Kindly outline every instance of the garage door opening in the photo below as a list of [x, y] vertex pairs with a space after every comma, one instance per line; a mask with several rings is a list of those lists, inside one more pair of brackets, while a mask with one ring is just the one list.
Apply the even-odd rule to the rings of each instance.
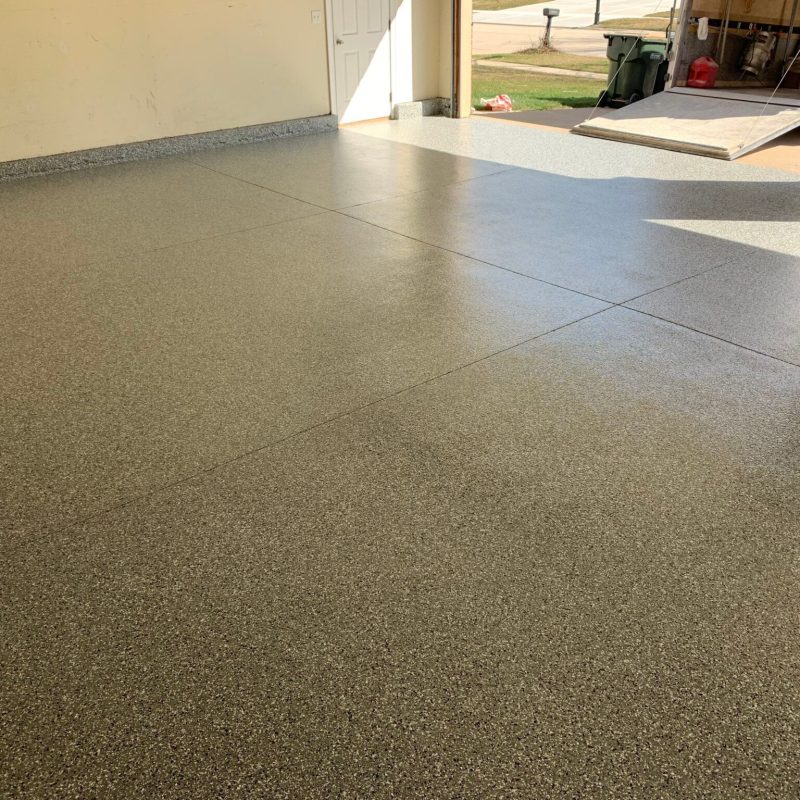
[[576, 126], [576, 133], [732, 160], [752, 151], [800, 127], [800, 34], [797, 29], [800, 3], [766, 2], [755, 4], [737, 0], [685, 0], [670, 62], [670, 80], [665, 92], [600, 118], [586, 121]]
[[[744, 0], [686, 0], [682, 3], [656, 0], [615, 2], [612, 10], [600, 0], [555, 0], [551, 3], [527, 4], [517, 0], [473, 0], [473, 25], [470, 102], [475, 113], [491, 118], [541, 126], [626, 142], [727, 159], [737, 158], [778, 140], [775, 149], [796, 148], [797, 137], [792, 135], [800, 126], [800, 2], [777, 0], [753, 4]], [[715, 83], [702, 88], [690, 85], [693, 64], [706, 56], [719, 65]], [[488, 112], [485, 102], [503, 93], [511, 98], [512, 111]], [[628, 78], [639, 69], [642, 84], [614, 94], [618, 76]], [[620, 43], [633, 45], [634, 55], [627, 64], [612, 51]], [[647, 58], [664, 58], [660, 72], [651, 71], [655, 79], [649, 84]], [[554, 12], [551, 36], [546, 40], [546, 18]], [[612, 102], [604, 102], [603, 94], [613, 94]]]

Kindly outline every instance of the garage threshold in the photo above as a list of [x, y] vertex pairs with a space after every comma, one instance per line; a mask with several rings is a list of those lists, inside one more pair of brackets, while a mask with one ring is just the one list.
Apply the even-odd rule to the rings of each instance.
[[[503, 113], [480, 113], [473, 115], [507, 124], [561, 133], [567, 133], [576, 126], [581, 124], [593, 113], [593, 121], [604, 118], [613, 111], [607, 108], [582, 108], [578, 109], [567, 108], [541, 111], [523, 111]], [[732, 163], [752, 165], [794, 173], [800, 173], [800, 129], [795, 129], [739, 157]], [[634, 141], [628, 144], [641, 144]]]

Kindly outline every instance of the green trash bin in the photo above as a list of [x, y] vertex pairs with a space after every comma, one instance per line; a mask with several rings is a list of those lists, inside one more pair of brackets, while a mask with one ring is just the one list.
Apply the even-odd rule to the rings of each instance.
[[599, 105], [620, 107], [652, 95], [664, 89], [668, 65], [668, 44], [666, 40], [644, 38], [628, 34], [607, 33], [603, 35], [607, 40], [607, 57], [609, 61], [608, 86], [600, 96]]

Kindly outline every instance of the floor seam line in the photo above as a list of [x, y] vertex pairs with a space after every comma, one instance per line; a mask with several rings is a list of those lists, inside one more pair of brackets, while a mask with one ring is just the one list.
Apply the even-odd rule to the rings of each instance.
[[64, 532], [81, 525], [89, 523], [106, 515], [171, 490], [261, 452], [272, 449], [296, 438], [402, 395], [510, 351], [561, 330], [611, 310], [616, 307], [609, 306], [509, 345], [472, 361], [458, 366], [414, 384], [402, 388], [357, 407], [345, 410], [338, 414], [297, 431], [292, 432], [283, 437], [243, 452], [173, 481], [156, 487], [149, 491], [129, 497], [124, 500], [74, 520], [62, 526], [55, 526], [39, 532]]
[[[452, 186], [459, 186], [466, 183], [491, 177], [510, 171], [513, 171], [519, 168], [512, 166], [503, 166], [503, 167], [481, 175], [477, 175], [437, 186], [435, 189], [428, 189], [422, 191], [436, 191], [443, 187]], [[475, 161], [485, 161], [482, 159], [473, 159], [472, 157], [464, 156], [456, 156], [460, 158], [466, 158]]]
[[[510, 171], [518, 171], [519, 167], [509, 166], [504, 166], [503, 168], [489, 172], [484, 174], [445, 183], [433, 188], [424, 188], [415, 191], [367, 201], [346, 206], [338, 207], [334, 210], [343, 213], [350, 209], [358, 208], [375, 203], [386, 202], [404, 197], [409, 197], [428, 192], [435, 192], [447, 187], [460, 186], [465, 183], [495, 176]], [[457, 156], [460, 158], [470, 158], [471, 160], [480, 161], [482, 160], [464, 156]]]
[[68, 265], [70, 269], [88, 267], [107, 262], [112, 262], [146, 255], [174, 248], [200, 243], [227, 236], [265, 229], [271, 227], [325, 215], [327, 213], [335, 213], [330, 210], [322, 209], [317, 212], [297, 217], [292, 217], [285, 219], [245, 228], [232, 230], [172, 243], [148, 249], [125, 252], [113, 253], [86, 261], [81, 261]]
[[187, 163], [194, 165], [221, 176], [229, 178], [233, 180], [263, 190], [261, 191], [271, 192], [280, 196], [300, 202], [327, 211], [332, 211], [334, 210], [313, 202], [306, 201], [280, 191], [275, 190], [257, 183], [238, 177], [184, 157], [178, 157]]
[[342, 210], [338, 209], [334, 212], [347, 218], [361, 222], [376, 228], [402, 237], [414, 242], [462, 257], [484, 265], [502, 270], [506, 272], [585, 297], [615, 306], [620, 304], [613, 301], [539, 278], [476, 257], [468, 254], [426, 241], [361, 218], [347, 214]]
[[[356, 208], [373, 203], [389, 201], [435, 190], [430, 188], [425, 188], [417, 190], [379, 198], [346, 206], [330, 208], [308, 200], [259, 184], [213, 168], [199, 162], [178, 156], [187, 163], [198, 166], [225, 177], [229, 177], [242, 183], [292, 199], [327, 211], [338, 212], [351, 208]], [[518, 169], [512, 166], [499, 169], [485, 174], [443, 184], [445, 186], [452, 186]]]
[[149, 250], [112, 257], [115, 258], [124, 258], [152, 253], [177, 247], [208, 241], [215, 239], [264, 229], [276, 226], [313, 218], [324, 215], [331, 211], [321, 209], [321, 210], [312, 214], [308, 214], [298, 217], [293, 217], [286, 219], [240, 229], [213, 234], [209, 236], [171, 244]]
[[622, 306], [679, 284], [693, 279], [714, 271], [723, 267], [730, 266], [738, 263], [759, 250], [756, 246], [745, 251], [742, 255], [731, 258], [702, 270], [697, 273], [684, 277], [665, 285], [633, 297], [627, 299], [616, 304]]
[[332, 210], [347, 216], [346, 211], [377, 203], [387, 202], [398, 199], [412, 197], [422, 193], [438, 191], [442, 187], [446, 187], [459, 186], [465, 183], [490, 177], [516, 168], [511, 167], [499, 170], [489, 173], [443, 184], [439, 187], [435, 188], [425, 188], [390, 196], [378, 198], [345, 206], [339, 206]]
[[650, 312], [627, 306], [622, 306], [625, 310], [644, 315], [676, 326], [683, 329], [691, 331], [698, 334], [733, 346], [744, 350], [796, 368], [800, 369], [800, 364], [756, 349], [711, 333], [692, 327], [692, 326], [669, 319]]

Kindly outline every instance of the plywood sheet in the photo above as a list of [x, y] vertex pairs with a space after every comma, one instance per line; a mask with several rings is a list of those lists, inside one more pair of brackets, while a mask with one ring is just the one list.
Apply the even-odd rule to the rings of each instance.
[[689, 87], [671, 87], [668, 91], [675, 93], [722, 99], [741, 100], [763, 105], [768, 102], [772, 105], [778, 105], [800, 107], [800, 90], [794, 89], [780, 89], [776, 91], [771, 88], [760, 87], [756, 88], [733, 87], [729, 88], [719, 87], [711, 89], [697, 89]]
[[750, 101], [666, 91], [601, 117], [595, 117], [572, 128], [574, 133], [732, 160], [795, 128], [800, 127], [800, 108], [773, 104], [768, 106]]

